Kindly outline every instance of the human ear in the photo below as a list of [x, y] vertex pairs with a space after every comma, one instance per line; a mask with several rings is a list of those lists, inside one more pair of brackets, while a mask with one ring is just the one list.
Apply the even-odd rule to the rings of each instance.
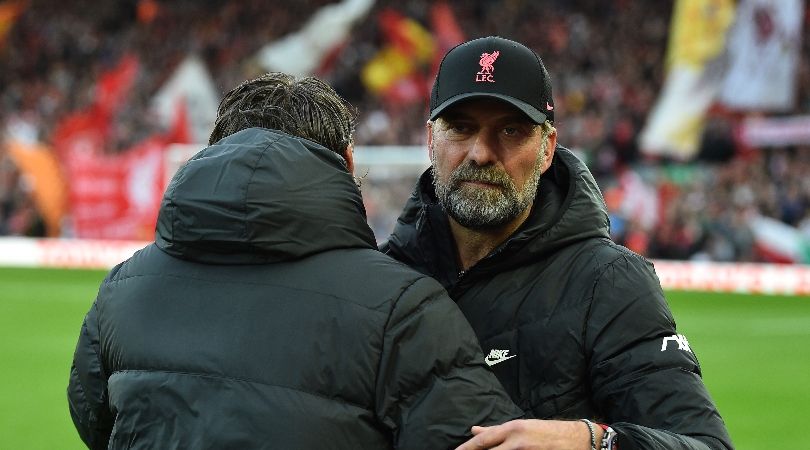
[[353, 148], [353, 147], [352, 143], [351, 145], [350, 143], [346, 148], [344, 152], [344, 158], [346, 161], [347, 168], [350, 173], [354, 174]]
[[427, 144], [428, 149], [429, 153], [429, 157], [432, 162], [433, 159], [433, 133], [432, 131], [433, 127], [433, 123], [432, 121], [428, 121], [427, 123], [426, 121]]
[[557, 135], [556, 130], [552, 130], [546, 137], [547, 143], [544, 150], [544, 163], [542, 169], [543, 174], [548, 168], [551, 164], [556, 149]]

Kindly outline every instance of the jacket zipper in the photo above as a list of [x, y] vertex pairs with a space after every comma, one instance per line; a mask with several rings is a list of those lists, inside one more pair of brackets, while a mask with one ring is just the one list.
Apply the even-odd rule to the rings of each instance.
[[458, 288], [461, 283], [462, 279], [468, 274], [469, 270], [462, 270], [458, 272], [457, 277], [454, 283], [449, 287], [448, 291], [451, 297], [454, 298], [460, 293]]
[[500, 246], [491, 253], [466, 270], [460, 270], [457, 275], [455, 282], [450, 290], [453, 295], [458, 292], [457, 288], [461, 283], [462, 279], [464, 278], [484, 261], [489, 260], [493, 258], [504, 250], [505, 246]]

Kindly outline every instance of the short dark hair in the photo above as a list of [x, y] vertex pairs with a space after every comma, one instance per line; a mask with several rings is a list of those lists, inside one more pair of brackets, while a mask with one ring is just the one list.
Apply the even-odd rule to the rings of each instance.
[[346, 147], [352, 144], [356, 120], [356, 111], [353, 106], [335, 92], [333, 88], [323, 81], [314, 77], [306, 77], [298, 79], [286, 73], [271, 72], [254, 79], [246, 81], [227, 93], [219, 104], [214, 128], [209, 138], [209, 145], [241, 130], [253, 127], [260, 127], [278, 130], [288, 134], [312, 140], [345, 157]]

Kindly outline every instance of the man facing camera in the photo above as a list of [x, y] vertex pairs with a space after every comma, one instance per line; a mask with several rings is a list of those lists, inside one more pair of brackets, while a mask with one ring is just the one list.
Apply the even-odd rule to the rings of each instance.
[[487, 356], [486, 360], [518, 406], [537, 419], [512, 421], [498, 426], [473, 428], [474, 437], [460, 449], [728, 449], [733, 448], [724, 424], [701, 379], [701, 369], [691, 347], [670, 342], [679, 335], [651, 263], [609, 240], [607, 211], [599, 189], [588, 168], [567, 149], [558, 146], [550, 78], [538, 54], [523, 45], [497, 36], [468, 41], [450, 50], [441, 63], [431, 96], [427, 140], [433, 166], [422, 175], [383, 251], [442, 283], [470, 322]]

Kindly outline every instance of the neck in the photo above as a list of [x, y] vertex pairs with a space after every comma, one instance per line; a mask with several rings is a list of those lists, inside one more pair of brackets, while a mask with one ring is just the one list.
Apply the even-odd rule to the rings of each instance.
[[457, 222], [450, 216], [449, 220], [451, 232], [456, 244], [458, 261], [462, 270], [466, 271], [504, 242], [519, 228], [528, 217], [532, 208], [527, 208], [521, 215], [512, 221], [500, 227], [490, 229], [478, 230], [464, 227]]

